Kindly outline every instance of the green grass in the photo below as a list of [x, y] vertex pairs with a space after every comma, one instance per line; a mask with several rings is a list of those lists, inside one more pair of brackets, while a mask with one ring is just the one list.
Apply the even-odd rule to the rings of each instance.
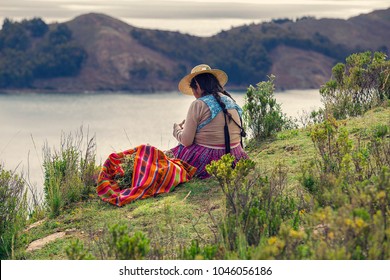
[[213, 234], [209, 227], [211, 223], [208, 212], [212, 211], [216, 214], [220, 208], [222, 195], [219, 191], [219, 187], [214, 180], [203, 181], [195, 179], [191, 182], [178, 186], [173, 192], [156, 197], [137, 201], [120, 208], [111, 205], [100, 200], [97, 195], [86, 202], [78, 203], [67, 209], [58, 218], [46, 220], [43, 224], [24, 233], [26, 246], [33, 241], [44, 237], [56, 232], [71, 230], [64, 240], [56, 240], [40, 250], [25, 254], [21, 254], [23, 258], [32, 259], [65, 259], [65, 248], [70, 245], [72, 240], [81, 239], [87, 248], [94, 239], [107, 230], [108, 226], [114, 223], [123, 223], [128, 225], [131, 231], [143, 231], [151, 240], [151, 247], [166, 242], [171, 245], [166, 255], [170, 258], [176, 258], [176, 248], [189, 245], [193, 239], [199, 239], [205, 242], [212, 242]]
[[[196, 239], [203, 245], [212, 244], [215, 240], [214, 236], [216, 229], [211, 217], [219, 218], [223, 207], [223, 195], [217, 182], [213, 179], [201, 180], [195, 179], [190, 182], [177, 186], [173, 192], [156, 197], [137, 201], [119, 208], [104, 202], [96, 195], [86, 201], [71, 205], [65, 209], [61, 215], [53, 219], [48, 218], [43, 224], [22, 234], [26, 247], [30, 242], [56, 232], [69, 230], [71, 232], [65, 238], [57, 240], [36, 251], [26, 254], [23, 247], [15, 256], [24, 259], [66, 259], [65, 248], [77, 239], [81, 240], [86, 248], [91, 252], [97, 253], [109, 226], [115, 223], [125, 223], [132, 232], [140, 231], [144, 232], [151, 242], [151, 256], [157, 259], [159, 250], [164, 252], [159, 258], [173, 259], [178, 258], [177, 249], [191, 244], [191, 240]], [[268, 174], [274, 167], [276, 163], [281, 162], [288, 166], [288, 187], [295, 188], [300, 186], [299, 179], [303, 165], [312, 159], [315, 155], [315, 150], [309, 134], [310, 128], [281, 132], [272, 139], [259, 143], [248, 142], [247, 150], [251, 159], [257, 163], [256, 168], [264, 174]], [[346, 121], [346, 126], [352, 137], [356, 137], [365, 131], [370, 131], [379, 124], [390, 125], [390, 108], [377, 108], [368, 112], [362, 117], [352, 118]]]

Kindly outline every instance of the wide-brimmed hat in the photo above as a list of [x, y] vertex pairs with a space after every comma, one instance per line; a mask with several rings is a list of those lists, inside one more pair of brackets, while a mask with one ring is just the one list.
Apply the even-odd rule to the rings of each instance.
[[227, 74], [223, 71], [218, 69], [211, 69], [210, 65], [205, 64], [201, 64], [196, 66], [191, 70], [191, 73], [182, 78], [178, 85], [178, 88], [181, 93], [188, 95], [193, 95], [190, 85], [192, 78], [200, 74], [206, 73], [210, 73], [214, 75], [217, 79], [219, 82], [221, 86], [223, 86], [227, 83], [228, 79], [228, 78]]

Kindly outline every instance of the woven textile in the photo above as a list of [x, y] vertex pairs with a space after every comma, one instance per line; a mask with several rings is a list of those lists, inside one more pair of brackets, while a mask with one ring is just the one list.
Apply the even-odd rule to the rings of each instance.
[[[142, 199], [171, 191], [179, 184], [189, 181], [195, 175], [196, 168], [181, 160], [177, 159], [171, 159], [166, 156], [164, 152], [152, 146], [146, 145], [141, 145], [132, 149], [117, 153], [112, 153], [105, 162], [98, 177], [97, 190], [98, 195], [105, 201], [118, 206], [122, 206], [138, 199]], [[121, 165], [125, 156], [136, 153], [134, 161], [134, 170], [132, 180], [132, 184], [129, 188], [121, 190], [115, 178], [125, 175]]]
[[[217, 161], [225, 154], [225, 150], [224, 146], [219, 149], [206, 147], [200, 145], [194, 144], [190, 146], [186, 147], [181, 144], [171, 149], [171, 150], [175, 157], [180, 159], [198, 168], [195, 174], [198, 178], [203, 179], [210, 177], [210, 176], [205, 169], [206, 166], [214, 160]], [[243, 158], [249, 158], [239, 143], [237, 146], [231, 149], [230, 154], [235, 157], [234, 165], [238, 161]]]

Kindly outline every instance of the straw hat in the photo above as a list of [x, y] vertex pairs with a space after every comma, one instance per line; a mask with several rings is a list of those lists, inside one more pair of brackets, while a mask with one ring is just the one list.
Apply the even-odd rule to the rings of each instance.
[[188, 95], [193, 95], [192, 90], [190, 86], [190, 83], [193, 77], [203, 73], [210, 73], [214, 75], [217, 79], [219, 82], [221, 86], [223, 86], [227, 83], [228, 79], [228, 78], [227, 74], [223, 71], [218, 69], [211, 69], [210, 65], [205, 64], [201, 64], [196, 66], [191, 70], [191, 73], [182, 78], [178, 85], [178, 88], [181, 93]]

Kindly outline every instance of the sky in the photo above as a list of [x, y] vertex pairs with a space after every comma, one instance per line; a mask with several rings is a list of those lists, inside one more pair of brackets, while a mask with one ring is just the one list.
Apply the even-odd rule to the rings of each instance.
[[390, 0], [301, 0], [297, 1], [291, 0], [213, 0], [209, 1], [201, 0], [150, 0], [146, 1], [134, 0], [0, 0], [0, 22], [7, 18], [17, 21], [39, 17], [47, 23], [64, 22], [72, 19], [76, 16], [92, 12], [103, 13], [121, 20], [135, 27], [176, 31], [199, 36], [211, 36], [223, 30], [227, 30], [232, 27], [247, 24], [264, 22], [272, 19], [283, 18], [294, 19], [305, 16], [312, 16], [318, 18], [339, 18], [346, 19], [364, 13], [368, 13], [374, 10], [390, 8]]

